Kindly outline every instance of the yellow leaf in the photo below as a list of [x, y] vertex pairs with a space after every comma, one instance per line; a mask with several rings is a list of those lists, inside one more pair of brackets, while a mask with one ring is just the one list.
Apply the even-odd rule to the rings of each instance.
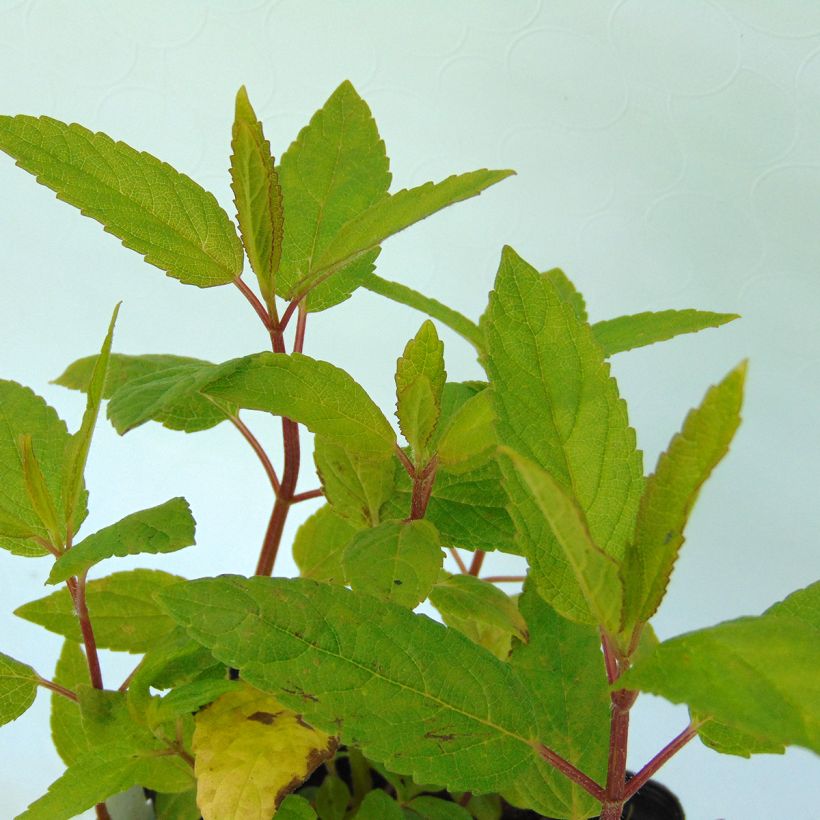
[[197, 783], [197, 804], [205, 820], [270, 820], [284, 797], [303, 782], [314, 769], [335, 752], [337, 740], [309, 726], [298, 714], [283, 707], [271, 696], [247, 685], [222, 695], [207, 708], [197, 714], [193, 742]]

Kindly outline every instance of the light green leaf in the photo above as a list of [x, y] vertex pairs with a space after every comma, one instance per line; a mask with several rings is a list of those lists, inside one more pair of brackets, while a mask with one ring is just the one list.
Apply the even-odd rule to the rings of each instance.
[[18, 165], [36, 176], [37, 181], [56, 191], [58, 198], [79, 208], [83, 214], [102, 223], [106, 231], [118, 237], [124, 245], [143, 255], [147, 261], [184, 283], [207, 287], [229, 283], [241, 273], [243, 260], [241, 244], [231, 222], [214, 197], [189, 178], [147, 153], [138, 151], [101, 133], [94, 133], [77, 124], [69, 125], [48, 117], [0, 116], [0, 148], [14, 158]]
[[820, 682], [816, 673], [818, 640], [817, 631], [803, 621], [787, 615], [765, 614], [759, 617], [742, 618], [676, 637], [660, 644], [654, 653], [632, 668], [623, 679], [624, 686], [659, 695], [675, 703], [687, 703], [697, 715], [711, 716], [733, 729], [773, 743], [803, 746], [820, 753]]
[[362, 281], [362, 286], [368, 290], [419, 311], [439, 321], [461, 336], [479, 351], [483, 350], [483, 337], [477, 325], [459, 312], [402, 284], [384, 279], [372, 273]]
[[356, 820], [404, 820], [405, 816], [396, 801], [379, 788], [368, 792], [355, 815]]
[[344, 584], [344, 571], [342, 560], [344, 552], [359, 527], [337, 513], [333, 507], [324, 505], [306, 520], [300, 527], [295, 536], [293, 547], [293, 556], [302, 577], [333, 583]]
[[492, 171], [484, 169], [452, 176], [439, 183], [429, 182], [415, 188], [402, 190], [382, 198], [335, 233], [332, 239], [313, 260], [310, 274], [301, 278], [293, 288], [293, 299], [302, 296], [365, 254], [371, 252], [387, 238], [447, 206], [480, 194], [485, 189], [511, 175], [512, 171]]
[[666, 452], [660, 456], [655, 472], [648, 480], [640, 504], [633, 543], [628, 548], [622, 571], [625, 594], [623, 620], [625, 629], [629, 630], [636, 624], [647, 621], [656, 611], [664, 596], [677, 557], [684, 540], [683, 531], [701, 487], [727, 451], [739, 423], [746, 367], [744, 363], [734, 370], [719, 384], [710, 388], [700, 406], [687, 415], [681, 432], [674, 436]]
[[286, 706], [300, 712], [311, 725], [340, 736], [343, 743], [357, 746], [370, 759], [381, 762], [396, 773], [411, 775], [418, 782], [438, 781], [453, 791], [496, 791], [510, 784], [535, 763], [533, 697], [509, 667], [455, 631], [403, 608], [342, 587], [300, 579], [221, 577], [182, 584], [162, 595], [164, 603], [193, 638], [208, 646], [217, 658], [240, 670], [241, 679], [276, 696]]
[[677, 336], [719, 326], [739, 318], [738, 314], [724, 314], [690, 309], [640, 313], [598, 322], [592, 325], [594, 337], [607, 357], [617, 353], [667, 340]]
[[88, 385], [86, 406], [79, 430], [72, 436], [71, 451], [66, 467], [65, 486], [65, 518], [69, 532], [74, 533], [78, 527], [75, 521], [75, 510], [81, 502], [81, 496], [84, 490], [84, 475], [88, 454], [102, 401], [113, 337], [114, 329], [120, 307], [118, 303], [114, 309], [100, 353], [97, 357]]
[[[486, 366], [495, 402], [498, 440], [547, 471], [562, 488], [575, 499], [585, 516], [593, 543], [615, 560], [620, 560], [632, 530], [643, 481], [641, 457], [615, 382], [588, 325], [579, 321], [571, 304], [565, 301], [549, 277], [543, 277], [508, 247], [503, 251], [495, 287], [481, 325], [487, 340]], [[527, 557], [540, 593], [567, 618], [589, 621], [589, 609], [570, 563], [534, 499], [510, 462], [501, 464], [509, 500], [508, 510], [516, 528], [519, 550]]]
[[[78, 703], [56, 693], [51, 693], [50, 723], [52, 740], [58, 753], [65, 764], [70, 765], [91, 748], [82, 723], [82, 717]], [[83, 650], [77, 642], [66, 639], [64, 643], [58, 660], [54, 677], [54, 682], [75, 692], [81, 685], [90, 685], [91, 681], [86, 657]]]
[[333, 754], [337, 745], [335, 739], [307, 725], [298, 714], [285, 708], [273, 697], [246, 685], [227, 693], [196, 715], [193, 745], [197, 783], [197, 803], [205, 820], [270, 820], [286, 795], [304, 781], [314, 769]]
[[329, 774], [323, 781], [316, 793], [315, 800], [316, 809], [321, 820], [344, 820], [350, 801], [350, 792], [345, 782], [338, 777]]
[[559, 268], [553, 268], [541, 274], [544, 278], [549, 279], [561, 299], [572, 306], [574, 314], [580, 322], [587, 322], [588, 318], [585, 301], [583, 295], [576, 289], [574, 285], [564, 272]]
[[[293, 298], [298, 281], [313, 276], [317, 260], [342, 228], [386, 195], [391, 180], [385, 148], [368, 107], [349, 81], [338, 87], [282, 157], [279, 171], [284, 201], [286, 224], [280, 274], [276, 291], [285, 298]], [[336, 277], [311, 293], [307, 303], [308, 310], [321, 310], [343, 301], [372, 270], [373, 261], [378, 251], [348, 266], [341, 266]]]
[[395, 484], [395, 459], [380, 455], [376, 457], [366, 457], [339, 444], [333, 439], [323, 435], [316, 435], [314, 441], [314, 459], [326, 498], [335, 511], [357, 525], [376, 526], [380, 521], [380, 511], [393, 492]]
[[454, 412], [441, 435], [436, 447], [439, 463], [453, 470], [463, 471], [487, 460], [491, 451], [497, 446], [497, 437], [495, 431], [495, 415], [491, 391], [485, 389], [471, 397]]
[[27, 493], [32, 508], [49, 535], [48, 542], [57, 548], [61, 548], [65, 539], [61, 536], [66, 530], [64, 516], [58, 513], [41, 468], [33, 451], [31, 435], [25, 434], [20, 434], [18, 441], [21, 465]]
[[281, 190], [269, 143], [265, 138], [262, 125], [258, 120], [249, 100], [246, 89], [243, 85], [237, 93], [232, 134], [231, 176], [238, 221], [243, 244], [263, 295], [270, 305], [273, 301], [276, 275], [281, 258], [284, 220]]
[[202, 391], [218, 399], [234, 403], [243, 408], [261, 410], [284, 416], [303, 424], [314, 433], [325, 436], [350, 452], [373, 458], [391, 458], [396, 444], [395, 433], [381, 411], [363, 389], [344, 371], [328, 363], [299, 354], [261, 353], [226, 362]]
[[429, 820], [471, 820], [471, 814], [463, 807], [451, 801], [428, 795], [422, 795], [409, 802], [406, 808], [411, 812], [411, 817], [415, 816]]
[[287, 796], [278, 809], [276, 815], [277, 820], [315, 820], [317, 816], [308, 801], [299, 795], [292, 794]]
[[191, 768], [178, 757], [156, 755], [157, 749], [146, 750], [135, 755], [129, 743], [111, 743], [86, 752], [57, 780], [49, 787], [48, 793], [30, 805], [27, 810], [18, 816], [17, 820], [68, 820], [110, 797], [137, 785], [163, 792], [183, 791], [190, 787], [192, 780]]
[[141, 553], [155, 554], [173, 552], [194, 543], [195, 523], [188, 504], [184, 498], [178, 497], [157, 506], [131, 514], [117, 522], [87, 537], [58, 559], [52, 568], [46, 583], [55, 584], [73, 576], [78, 576], [100, 561], [115, 556], [121, 557]]
[[[56, 511], [64, 510], [64, 474], [70, 440], [65, 424], [45, 401], [29, 389], [11, 381], [0, 380], [0, 546], [16, 554], [27, 556], [40, 556], [48, 552], [33, 539], [49, 540], [49, 534], [33, 505], [28, 491], [19, 447], [21, 435], [31, 437], [32, 448], [44, 480], [47, 496]], [[59, 537], [60, 546], [65, 536], [64, 522], [60, 521]], [[83, 509], [74, 517], [78, 523], [86, 515]]]
[[[784, 754], [785, 748], [783, 744], [756, 737], [745, 732], [742, 732], [713, 719], [709, 719], [699, 728], [698, 733], [699, 738], [703, 744], [719, 753], [734, 755], [749, 759], [752, 754]], [[694, 719], [698, 719], [696, 715], [692, 715]]]
[[768, 608], [764, 614], [771, 615], [787, 616], [802, 621], [809, 627], [820, 632], [820, 581], [816, 581], [808, 586], [793, 592], [784, 599]]
[[343, 563], [346, 580], [353, 589], [388, 599], [394, 603], [413, 608], [426, 598], [440, 571], [444, 557], [436, 528], [425, 520], [397, 521], [388, 519], [375, 528], [362, 530], [354, 534], [343, 555]]
[[[153, 594], [184, 580], [178, 576], [154, 570], [138, 569], [114, 574], [88, 582], [86, 589], [88, 610], [94, 627], [96, 641], [99, 648], [130, 652], [145, 652], [157, 641], [173, 629], [173, 621], [154, 603]], [[15, 615], [77, 642], [83, 640], [68, 588], [62, 588], [44, 598], [23, 605], [16, 610]]]
[[[600, 636], [596, 628], [571, 622], [562, 617], [538, 595], [532, 582], [528, 582], [519, 600], [519, 608], [528, 625], [530, 638], [527, 644], [516, 642], [510, 660], [511, 667], [530, 684], [535, 695], [536, 731], [543, 743], [600, 784], [605, 783], [611, 706], [600, 647]], [[583, 790], [541, 759], [536, 765], [501, 793], [507, 800], [515, 805], [532, 808], [549, 817], [586, 818], [599, 812], [601, 807]]]
[[493, 584], [470, 575], [463, 574], [450, 576], [436, 583], [429, 593], [430, 601], [440, 613], [444, 622], [449, 626], [456, 628], [476, 643], [486, 648], [504, 660], [508, 657], [512, 635], [525, 642], [528, 638], [527, 625], [520, 613], [515, 601]]
[[194, 364], [186, 363], [145, 375], [128, 382], [114, 393], [108, 407], [107, 416], [118, 433], [123, 434], [150, 420], [158, 420], [171, 429], [193, 432], [209, 429], [235, 413], [235, 408], [228, 402], [215, 402], [200, 394], [200, 388], [213, 378], [219, 366], [208, 363]]
[[440, 414], [442, 389], [446, 380], [443, 355], [443, 344], [439, 339], [433, 323], [427, 319], [415, 336], [406, 346], [397, 363], [396, 376], [397, 416], [402, 433], [412, 449], [418, 465], [425, 465], [428, 455], [426, 446], [436, 426]]
[[154, 807], [156, 820], [200, 820], [201, 814], [196, 804], [196, 789], [186, 791], [173, 794], [163, 793], [157, 793], [154, 799]]
[[[563, 551], [588, 608], [585, 618], [581, 618], [577, 612], [574, 620], [600, 626], [611, 635], [618, 635], [621, 620], [622, 594], [618, 562], [599, 549], [592, 539], [585, 516], [574, 499], [546, 472], [531, 461], [507, 448], [503, 448], [504, 455], [509, 459], [542, 513]], [[540, 581], [536, 566], [531, 572], [537, 585]]]
[[40, 678], [33, 668], [7, 655], [0, 653], [0, 726], [15, 720], [27, 710], [34, 703], [37, 688]]
[[225, 677], [221, 678], [206, 678], [183, 684], [162, 697], [156, 708], [157, 718], [160, 722], [180, 716], [193, 714], [205, 706], [213, 702], [222, 695], [240, 686], [240, 682]]

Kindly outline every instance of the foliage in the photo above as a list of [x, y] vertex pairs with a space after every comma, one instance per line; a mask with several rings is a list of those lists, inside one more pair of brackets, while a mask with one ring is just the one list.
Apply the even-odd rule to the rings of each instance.
[[[726, 455], [740, 420], [746, 364], [734, 368], [688, 415], [649, 477], [608, 359], [617, 353], [727, 323], [737, 316], [696, 310], [645, 312], [591, 323], [584, 297], [561, 269], [539, 270], [506, 246], [485, 312], [479, 321], [374, 272], [381, 245], [396, 233], [503, 180], [513, 172], [481, 169], [392, 193], [388, 155], [368, 106], [345, 81], [276, 160], [244, 86], [237, 94], [229, 160], [235, 223], [207, 190], [161, 161], [100, 133], [45, 117], [0, 116], [0, 147], [42, 183], [180, 283], [202, 287], [235, 285], [264, 324], [272, 348], [218, 363], [174, 355], [112, 353], [117, 306], [99, 351], [68, 365], [56, 383], [86, 393], [86, 409], [74, 433], [32, 389], [0, 380], [0, 545], [14, 556], [50, 558], [44, 580], [60, 588], [17, 609], [16, 615], [65, 638], [53, 677], [45, 677], [25, 662], [0, 653], [0, 723], [16, 720], [33, 704], [39, 687], [51, 690], [51, 735], [67, 770], [20, 818], [68, 818], [93, 806], [104, 819], [107, 798], [135, 786], [150, 789], [155, 815], [166, 820], [225, 818], [498, 820], [505, 802], [561, 818], [620, 817], [622, 804], [657, 767], [651, 763], [627, 786], [624, 772], [629, 710], [641, 691], [689, 705], [692, 722], [655, 760], [661, 764], [696, 735], [718, 752], [748, 756], [796, 745], [820, 752], [820, 698], [815, 671], [820, 608], [818, 583], [795, 593], [757, 617], [745, 617], [659, 642], [649, 622], [664, 598], [700, 488]], [[158, 570], [106, 571], [110, 559], [140, 554], [161, 555], [194, 545], [195, 518], [183, 497], [172, 498], [87, 534], [85, 468], [100, 408], [107, 401], [107, 417], [121, 435], [150, 421], [193, 434], [227, 421], [237, 427], [264, 467], [275, 497], [255, 576], [186, 579]], [[397, 360], [395, 421], [342, 368], [302, 353], [307, 316], [346, 301], [360, 286], [428, 316]], [[270, 576], [291, 506], [320, 496], [324, 501], [297, 531], [292, 548], [301, 578]], [[440, 326], [453, 330], [477, 350], [486, 381], [449, 381]], [[521, 594], [503, 592], [501, 579], [478, 575], [488, 549], [523, 556], [529, 569]], [[246, 409], [282, 417], [284, 463], [279, 473], [241, 415]], [[137, 654], [135, 670], [118, 689], [105, 688], [99, 649]], [[300, 425], [312, 432], [319, 488], [299, 493]], [[413, 610], [427, 601], [444, 623]], [[242, 277], [245, 258], [260, 295]], [[448, 550], [461, 572], [444, 569]]]

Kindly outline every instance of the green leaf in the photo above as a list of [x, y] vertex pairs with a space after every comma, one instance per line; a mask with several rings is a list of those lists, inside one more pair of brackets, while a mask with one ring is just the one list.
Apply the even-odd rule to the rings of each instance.
[[740, 317], [736, 314], [726, 314], [690, 309], [640, 313], [598, 322], [592, 326], [594, 337], [607, 357], [617, 353], [667, 340], [682, 334], [693, 333], [708, 328], [717, 327]]
[[814, 615], [807, 620], [775, 608], [759, 617], [745, 617], [679, 636], [660, 644], [654, 652], [631, 669], [623, 679], [625, 686], [660, 695], [675, 703], [686, 703], [698, 716], [709, 716], [733, 729], [773, 744], [798, 745], [820, 752], [820, 682], [816, 674], [818, 630], [814, 623], [820, 614], [820, 585], [804, 589], [802, 605]]
[[[535, 695], [536, 731], [544, 744], [565, 758], [598, 783], [605, 783], [611, 706], [600, 648], [600, 636], [596, 628], [572, 622], [562, 617], [538, 595], [532, 582], [528, 581], [519, 600], [519, 608], [528, 625], [530, 640], [525, 644], [516, 642], [510, 660], [511, 667], [529, 683]], [[514, 805], [532, 808], [549, 817], [586, 818], [600, 811], [600, 806], [583, 790], [539, 757], [538, 763], [501, 794]]]
[[765, 615], [778, 615], [791, 617], [801, 621], [811, 628], [820, 632], [820, 580], [808, 586], [793, 592], [783, 600], [774, 604], [766, 610]]
[[[286, 224], [280, 274], [276, 291], [285, 298], [293, 298], [298, 282], [314, 274], [317, 260], [342, 228], [386, 195], [391, 179], [385, 148], [367, 104], [361, 99], [350, 82], [346, 81], [338, 87], [281, 158], [280, 177], [284, 201]], [[337, 277], [311, 293], [307, 303], [308, 310], [322, 310], [346, 299], [372, 269], [375, 253], [348, 266], [341, 266]]]
[[[173, 629], [173, 621], [154, 603], [153, 594], [180, 582], [183, 578], [154, 570], [138, 569], [114, 574], [88, 582], [86, 589], [88, 610], [94, 627], [96, 641], [99, 648], [138, 653], [147, 651], [155, 642]], [[67, 588], [62, 588], [46, 597], [19, 607], [13, 614], [77, 642], [82, 640], [79, 622], [75, 614], [71, 596]]]
[[77, 124], [69, 125], [48, 117], [0, 116], [0, 148], [14, 158], [18, 165], [36, 176], [38, 182], [54, 190], [59, 198], [79, 208], [83, 214], [102, 223], [106, 231], [118, 237], [124, 245], [143, 255], [146, 261], [185, 283], [205, 287], [229, 283], [241, 273], [243, 260], [241, 244], [227, 215], [213, 196], [189, 178], [147, 153], [138, 151], [101, 133], [94, 133]]
[[118, 303], [114, 309], [102, 348], [96, 359], [87, 390], [87, 403], [79, 430], [72, 436], [71, 453], [66, 467], [65, 486], [65, 518], [69, 532], [76, 532], [75, 510], [80, 503], [84, 487], [84, 474], [88, 455], [101, 404], [113, 338], [114, 329], [120, 307]]
[[[83, 726], [79, 704], [57, 693], [51, 693], [50, 723], [52, 740], [58, 753], [65, 764], [70, 765], [91, 748]], [[78, 643], [72, 640], [65, 640], [58, 660], [54, 677], [54, 682], [74, 692], [82, 685], [91, 685], [86, 655]]]
[[397, 416], [402, 433], [413, 451], [417, 464], [424, 465], [428, 455], [426, 446], [435, 429], [440, 414], [442, 389], [446, 380], [443, 355], [443, 344], [439, 339], [433, 323], [427, 319], [415, 336], [406, 346], [398, 362], [395, 376], [397, 403]]
[[427, 795], [422, 795], [409, 802], [406, 808], [411, 811], [411, 816], [417, 816], [429, 820], [471, 820], [471, 814], [463, 807], [451, 801]]
[[157, 748], [135, 754], [129, 743], [110, 743], [85, 753], [57, 780], [49, 788], [48, 793], [30, 805], [27, 810], [18, 816], [17, 820], [53, 820], [73, 817], [114, 795], [138, 785], [158, 791], [170, 792], [188, 790], [192, 780], [190, 767], [178, 757], [157, 756]]
[[236, 404], [243, 408], [261, 410], [284, 416], [303, 424], [314, 433], [325, 436], [350, 452], [373, 458], [391, 458], [396, 444], [395, 433], [381, 411], [363, 389], [344, 371], [328, 363], [299, 354], [260, 353], [231, 361], [221, 366], [214, 378], [203, 389], [208, 395]]
[[[783, 754], [785, 750], [784, 744], [769, 741], [737, 730], [713, 719], [709, 719], [698, 729], [698, 735], [702, 743], [713, 750], [723, 754], [729, 754], [746, 758], [750, 758], [752, 754]], [[698, 720], [697, 716], [693, 715], [694, 720]]]
[[588, 322], [588, 317], [585, 301], [583, 295], [576, 289], [574, 285], [564, 272], [559, 268], [552, 268], [541, 275], [549, 280], [562, 300], [571, 305], [574, 313], [579, 322]]
[[322, 820], [344, 820], [350, 800], [350, 793], [346, 783], [336, 776], [328, 775], [323, 781], [316, 793], [315, 802], [318, 815]]
[[0, 652], [0, 726], [15, 720], [27, 710], [34, 702], [38, 685], [40, 678], [33, 668], [14, 659]]
[[161, 698], [156, 708], [158, 719], [161, 721], [195, 713], [199, 710], [215, 701], [224, 694], [241, 686], [240, 682], [225, 677], [221, 678], [205, 678], [188, 683], [176, 688]]
[[358, 820], [404, 820], [404, 815], [398, 803], [380, 789], [376, 789], [367, 793], [354, 817]]
[[186, 363], [145, 375], [130, 381], [114, 393], [108, 407], [107, 416], [119, 434], [123, 434], [150, 420], [161, 421], [166, 428], [194, 432], [211, 428], [235, 413], [235, 408], [226, 402], [215, 402], [200, 394], [200, 388], [219, 372], [219, 366], [208, 363]]
[[[45, 484], [45, 491], [55, 511], [64, 510], [64, 477], [69, 445], [71, 439], [64, 423], [47, 403], [29, 389], [11, 381], [0, 380], [0, 546], [16, 554], [27, 556], [40, 556], [48, 552], [34, 539], [49, 540], [50, 536], [33, 505], [27, 486], [19, 445], [21, 436], [30, 436], [33, 451]], [[65, 535], [64, 522], [60, 521], [59, 541], [61, 547]], [[79, 522], [85, 514], [84, 510], [75, 517]]]
[[[640, 452], [636, 448], [634, 429], [629, 427], [625, 403], [619, 398], [617, 386], [588, 325], [578, 320], [572, 305], [564, 301], [554, 284], [506, 247], [503, 251], [495, 287], [481, 325], [487, 340], [486, 366], [494, 396], [499, 441], [545, 469], [566, 493], [575, 498], [586, 518], [592, 541], [609, 556], [620, 561], [633, 526], [643, 481]], [[525, 484], [511, 464], [502, 462], [510, 515], [516, 527], [519, 551], [527, 557], [540, 593], [567, 618], [589, 621], [589, 608], [564, 551]]]
[[529, 639], [527, 625], [520, 613], [515, 601], [493, 584], [470, 575], [462, 574], [450, 576], [434, 585], [429, 594], [430, 601], [438, 610], [446, 624], [460, 631], [476, 643], [488, 649], [502, 659], [508, 657], [512, 635], [525, 642]]
[[512, 783], [535, 762], [533, 696], [508, 666], [455, 631], [404, 608], [342, 587], [300, 579], [222, 577], [185, 583], [163, 593], [163, 602], [193, 638], [208, 646], [217, 658], [240, 670], [241, 679], [276, 696], [286, 706], [300, 712], [311, 725], [341, 736], [342, 743], [358, 746], [369, 759], [380, 761], [396, 773], [412, 775], [417, 782], [437, 781], [454, 791], [496, 791]]
[[196, 804], [196, 789], [186, 791], [173, 794], [163, 793], [156, 793], [154, 800], [154, 807], [156, 820], [200, 820], [201, 814]]
[[471, 397], [454, 412], [441, 435], [436, 447], [439, 463], [453, 470], [466, 470], [487, 460], [491, 451], [497, 447], [497, 439], [495, 431], [495, 416], [491, 391], [485, 389]]
[[277, 820], [314, 820], [317, 816], [310, 804], [306, 799], [298, 795], [291, 794], [287, 796], [280, 806], [276, 814]]
[[388, 519], [375, 528], [362, 530], [354, 534], [343, 555], [343, 563], [346, 580], [353, 589], [388, 599], [395, 603], [412, 608], [425, 599], [437, 578], [444, 559], [437, 531], [433, 525], [423, 520], [397, 521]]
[[308, 726], [297, 713], [284, 708], [276, 699], [249, 686], [244, 685], [223, 695], [207, 708], [197, 714], [193, 742], [197, 783], [197, 803], [205, 820], [270, 820], [286, 795], [304, 781], [315, 768], [335, 753], [336, 740]]
[[157, 506], [131, 514], [117, 522], [87, 537], [59, 558], [52, 568], [46, 583], [54, 584], [82, 574], [95, 564], [107, 558], [145, 553], [156, 554], [172, 552], [194, 543], [195, 523], [188, 504], [184, 498], [178, 497]]
[[58, 514], [54, 501], [50, 493], [44, 476], [33, 450], [31, 436], [27, 434], [20, 434], [18, 441], [22, 470], [26, 488], [31, 506], [49, 535], [49, 542], [57, 548], [61, 547], [65, 540], [62, 535], [66, 530], [64, 524], [65, 520], [64, 516]]
[[[600, 626], [612, 635], [618, 634], [621, 622], [622, 594], [618, 562], [598, 548], [592, 539], [585, 516], [574, 499], [546, 472], [532, 462], [507, 448], [502, 451], [510, 460], [540, 510], [561, 547], [588, 608], [583, 619], [576, 614], [575, 620]], [[534, 572], [534, 579], [538, 584], [539, 576]]]
[[273, 301], [275, 289], [275, 277], [279, 267], [282, 248], [284, 219], [281, 189], [269, 143], [265, 138], [262, 125], [258, 120], [249, 100], [246, 89], [243, 85], [237, 93], [232, 134], [231, 176], [240, 234], [250, 263], [259, 283], [263, 296], [270, 305]]
[[739, 423], [746, 367], [745, 363], [732, 371], [717, 385], [710, 388], [700, 406], [687, 415], [680, 433], [674, 436], [666, 452], [660, 455], [655, 472], [647, 481], [638, 512], [634, 540], [628, 549], [622, 570], [625, 597], [623, 619], [625, 628], [629, 630], [636, 624], [647, 621], [655, 613], [663, 598], [677, 557], [684, 540], [684, 529], [701, 487], [727, 451]]
[[359, 528], [348, 520], [337, 513], [333, 507], [324, 505], [306, 520], [300, 527], [296, 534], [293, 545], [293, 558], [299, 568], [302, 577], [333, 583], [344, 584], [344, 570], [342, 562], [344, 551]]
[[364, 255], [371, 252], [390, 236], [450, 205], [477, 195], [487, 188], [514, 173], [508, 170], [494, 171], [483, 169], [463, 174], [452, 176], [438, 183], [429, 182], [412, 189], [405, 189], [377, 200], [373, 205], [336, 232], [332, 239], [312, 261], [311, 272], [299, 280], [294, 287], [292, 297], [299, 298]]
[[316, 435], [314, 441], [314, 459], [326, 498], [336, 512], [358, 525], [375, 526], [380, 522], [380, 511], [393, 492], [395, 484], [395, 459], [380, 455], [374, 458], [360, 455], [324, 435]]
[[419, 311], [439, 321], [461, 336], [480, 352], [483, 350], [483, 337], [477, 325], [459, 312], [402, 284], [384, 279], [372, 273], [362, 281], [362, 286], [368, 290]]

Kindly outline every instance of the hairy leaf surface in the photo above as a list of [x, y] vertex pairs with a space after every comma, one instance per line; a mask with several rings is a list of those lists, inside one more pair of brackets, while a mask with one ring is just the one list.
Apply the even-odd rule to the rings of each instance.
[[270, 820], [286, 795], [304, 781], [315, 768], [335, 752], [336, 740], [307, 725], [298, 714], [284, 707], [270, 695], [245, 685], [223, 695], [196, 716], [193, 743], [197, 781], [197, 803], [205, 820]]
[[101, 222], [106, 231], [118, 237], [124, 245], [143, 255], [146, 261], [186, 284], [208, 287], [229, 283], [242, 271], [242, 248], [231, 221], [212, 195], [188, 177], [147, 153], [138, 151], [99, 132], [95, 133], [77, 124], [66, 124], [51, 117], [14, 116], [0, 116], [0, 148], [14, 158], [19, 166], [36, 176], [38, 182], [54, 190], [59, 198], [79, 208], [83, 214]]
[[640, 502], [634, 538], [627, 551], [622, 571], [625, 592], [623, 622], [627, 629], [650, 618], [656, 611], [665, 593], [677, 557], [684, 540], [683, 532], [690, 513], [702, 485], [726, 453], [739, 423], [746, 368], [744, 364], [734, 370], [719, 384], [710, 388], [700, 406], [687, 415], [681, 432], [673, 438], [667, 450], [660, 457], [655, 472], [648, 480]]
[[7, 655], [0, 653], [0, 726], [17, 719], [21, 715], [32, 705], [35, 700], [39, 677], [33, 668]]
[[63, 581], [72, 576], [78, 576], [95, 564], [110, 557], [147, 553], [155, 554], [172, 552], [193, 544], [195, 533], [195, 522], [185, 498], [177, 497], [157, 506], [131, 514], [117, 522], [87, 537], [58, 559], [52, 567], [47, 582], [53, 584]]
[[[617, 386], [588, 325], [579, 320], [571, 304], [563, 299], [549, 277], [543, 277], [508, 247], [503, 251], [495, 287], [481, 325], [487, 340], [486, 368], [491, 379], [500, 441], [544, 469], [578, 504], [585, 515], [593, 542], [616, 561], [621, 558], [632, 529], [643, 480], [640, 452], [636, 448], [634, 431], [629, 427], [625, 403], [619, 398]], [[517, 528], [519, 548], [529, 559], [532, 576], [541, 594], [566, 617], [588, 621], [588, 607], [570, 564], [528, 489], [509, 462], [502, 463], [510, 514]]]
[[[86, 589], [88, 610], [93, 624], [98, 647], [129, 652], [145, 652], [158, 640], [173, 629], [173, 622], [154, 601], [153, 594], [184, 580], [178, 576], [155, 570], [138, 569], [114, 574], [88, 582]], [[77, 642], [83, 639], [68, 588], [62, 588], [46, 597], [23, 605], [16, 610], [15, 615]]]

